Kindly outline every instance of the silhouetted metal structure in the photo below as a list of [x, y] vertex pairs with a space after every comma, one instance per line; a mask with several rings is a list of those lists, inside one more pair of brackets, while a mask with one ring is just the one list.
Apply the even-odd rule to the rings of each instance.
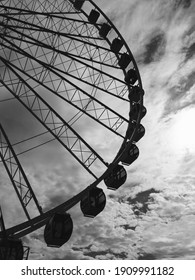
[[134, 144], [131, 144], [130, 148], [129, 146], [127, 152], [127, 154], [126, 152], [122, 158], [121, 157], [121, 162], [125, 165], [129, 165], [133, 163], [138, 157], [139, 155], [139, 151], [138, 147]]
[[127, 173], [125, 169], [122, 165], [116, 165], [110, 173], [105, 177], [104, 181], [108, 189], [116, 190], [126, 182], [127, 177]]
[[49, 220], [46, 225], [45, 227], [44, 234], [44, 239], [48, 247], [60, 247], [64, 244], [70, 239], [73, 229], [73, 223], [71, 218], [69, 214], [67, 213], [55, 213]]
[[[138, 142], [145, 134], [145, 129], [143, 125], [141, 124], [139, 124], [136, 134], [134, 135], [133, 142]], [[126, 135], [128, 139], [131, 139], [131, 136], [135, 128], [136, 124], [136, 122], [132, 121], [129, 126], [128, 131], [127, 129]]]
[[[1, 104], [8, 102], [17, 101], [29, 114], [39, 127], [35, 135], [31, 135], [25, 138], [8, 140], [6, 122], [1, 119], [0, 132], [0, 157], [25, 214], [27, 218], [24, 222], [0, 231], [0, 239], [1, 257], [5, 250], [7, 255], [22, 259], [22, 247], [25, 256], [25, 250], [20, 238], [40, 228], [45, 226], [44, 237], [48, 246], [60, 247], [69, 240], [72, 230], [72, 220], [67, 211], [80, 202], [82, 211], [85, 216], [94, 217], [104, 209], [106, 202], [105, 194], [102, 189], [96, 188], [102, 180], [109, 189], [116, 190], [126, 182], [127, 172], [121, 164], [130, 165], [136, 160], [139, 154], [139, 149], [135, 144], [145, 135], [145, 129], [140, 123], [146, 112], [143, 102], [144, 91], [136, 62], [127, 44], [115, 26], [97, 5], [91, 0], [54, 0], [51, 5], [49, 1], [6, 0], [0, 2], [0, 86], [6, 94], [1, 97]], [[57, 141], [74, 159], [92, 179], [90, 184], [70, 199], [51, 209], [47, 210], [42, 209], [19, 160], [19, 156], [54, 140]], [[103, 135], [110, 139], [119, 139], [119, 146], [111, 160], [91, 136], [101, 129]], [[90, 136], [78, 129], [84, 125], [93, 129]], [[37, 215], [32, 216], [31, 210], [32, 204]], [[62, 110], [58, 109], [62, 107], [68, 109]], [[5, 236], [7, 241], [3, 243]], [[16, 254], [17, 248], [20, 253]]]
[[106, 203], [106, 197], [102, 189], [95, 187], [88, 191], [89, 192], [85, 194], [81, 200], [80, 205], [82, 213], [83, 211], [84, 216], [93, 218], [99, 214], [101, 212], [102, 212], [105, 207]]
[[15, 239], [11, 237], [7, 237], [6, 234], [6, 230], [4, 222], [3, 215], [1, 208], [0, 206], [0, 227], [2, 235], [0, 239], [0, 260], [19, 260], [28, 259], [29, 249], [29, 247], [23, 246], [23, 244], [21, 240], [19, 239]]

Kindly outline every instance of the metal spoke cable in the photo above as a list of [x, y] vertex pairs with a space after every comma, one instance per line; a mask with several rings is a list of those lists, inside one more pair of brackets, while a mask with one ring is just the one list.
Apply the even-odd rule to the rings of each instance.
[[[84, 77], [86, 78], [81, 80], [83, 81], [82, 82], [90, 86], [96, 86], [94, 87], [98, 90], [100, 90], [104, 92], [117, 98], [127, 102], [131, 102], [127, 99], [122, 97], [122, 96], [114, 94], [115, 93], [110, 92], [107, 90], [95, 84], [99, 84], [97, 82], [93, 84], [94, 83], [91, 83], [86, 80], [84, 79], [86, 79], [90, 77], [91, 76], [86, 76]], [[61, 72], [66, 75], [78, 80], [79, 80], [83, 77], [82, 76], [80, 77], [74, 76], [76, 75], [71, 74], [71, 71], [67, 72], [64, 73], [63, 71], [59, 69], [54, 67], [57, 71]], [[5, 36], [11, 38], [18, 40], [22, 40], [21, 39], [16, 37], [10, 36]], [[29, 43], [29, 41], [23, 40], [21, 41]], [[55, 63], [50, 63], [50, 67], [53, 64]], [[35, 73], [33, 77], [37, 75]], [[86, 67], [88, 66], [85, 66], [86, 70], [87, 69]], [[101, 72], [98, 74], [101, 75]], [[100, 79], [102, 77], [100, 76], [99, 76]], [[98, 77], [96, 78], [98, 81]], [[17, 59], [14, 60], [17, 61]], [[12, 61], [13, 63], [13, 60]], [[111, 82], [112, 84], [112, 81]], [[121, 86], [122, 88], [122, 85]]]
[[[22, 26], [18, 26], [16, 25], [12, 26], [7, 23], [5, 24], [1, 23], [1, 25], [5, 26], [6, 28], [11, 27], [9, 28], [13, 27], [19, 29], [24, 29], [32, 31], [32, 30], [39, 31], [44, 33], [58, 35], [56, 36], [66, 37], [72, 40], [75, 40], [84, 44], [87, 44], [93, 46], [93, 47], [98, 49], [99, 48], [106, 51], [110, 52], [110, 49], [108, 49], [105, 47], [98, 45], [97, 44], [97, 40], [104, 41], [104, 39], [100, 37], [94, 38], [95, 37], [90, 37], [90, 32], [87, 36], [85, 35], [83, 38], [82, 34], [83, 33], [78, 33], [78, 27], [77, 25], [74, 29], [77, 34], [72, 33], [70, 29], [69, 32], [70, 33], [61, 32], [58, 30], [53, 30], [50, 28], [43, 27], [41, 26], [42, 25], [38, 26], [35, 24], [27, 22], [29, 23], [27, 23], [24, 21], [20, 19], [16, 19], [13, 17], [8, 16], [4, 14], [4, 15], [7, 19], [7, 21], [13, 20], [14, 22], [18, 22], [22, 23]], [[88, 40], [88, 41], [81, 40], [81, 38], [89, 39]], [[87, 29], [83, 31], [85, 34], [88, 29]], [[94, 40], [94, 43], [91, 42], [90, 39]], [[86, 24], [84, 24], [82, 25], [86, 27]], [[27, 27], [28, 24], [31, 27]]]
[[[33, 42], [33, 46], [37, 45], [35, 46], [43, 47], [46, 49], [50, 49], [51, 51], [58, 52], [58, 54], [61, 54], [67, 57], [68, 57], [76, 62], [81, 63], [94, 70], [95, 71], [101, 72], [104, 75], [116, 80], [125, 86], [127, 86], [126, 85], [125, 81], [121, 80], [116, 77], [114, 77], [108, 73], [101, 71], [103, 70], [98, 69], [95, 67], [82, 61], [82, 62], [78, 59], [80, 56], [68, 53], [69, 50], [65, 51], [60, 50], [46, 44], [35, 39], [36, 38], [31, 37], [26, 34], [24, 35], [23, 33], [19, 31], [12, 28], [9, 28], [16, 33], [20, 34], [22, 37], [23, 38], [15, 37], [9, 35], [9, 37], [20, 41], [25, 41], [24, 38], [24, 36], [30, 39], [30, 41], [26, 41], [26, 42], [32, 44], [32, 40]], [[93, 62], [95, 62], [89, 59], [86, 59], [88, 61]], [[120, 69], [118, 66], [117, 69]], [[111, 67], [110, 64], [109, 67]], [[99, 64], [102, 65], [104, 64]], [[107, 64], [106, 66], [108, 66]]]
[[[69, 141], [66, 145], [62, 140], [62, 136], [59, 134], [62, 130], [61, 128], [59, 132], [58, 133], [58, 138], [57, 135], [41, 120], [40, 116], [39, 118], [33, 110], [32, 112], [32, 106], [31, 105], [31, 109], [27, 104], [22, 102], [17, 94], [12, 91], [2, 80], [1, 83], [20, 101], [21, 101], [24, 106], [42, 123], [45, 128], [49, 130], [51, 134], [55, 137], [57, 137], [56, 139], [71, 153], [84, 168], [96, 178], [95, 174], [93, 174], [93, 172], [88, 168], [91, 166], [91, 162], [88, 161], [90, 160], [92, 155], [93, 155], [92, 159], [92, 163], [97, 158], [105, 165], [107, 165], [97, 152], [91, 148], [91, 146], [86, 143], [81, 137], [81, 136], [76, 133], [72, 127], [68, 124], [48, 105], [38, 94], [34, 92], [32, 88], [31, 89], [31, 91], [35, 93], [37, 99], [47, 106], [49, 112], [51, 112], [55, 115], [56, 115], [58, 119], [60, 119], [63, 125], [63, 129], [64, 128], [68, 127], [74, 134], [74, 138], [77, 137], [75, 143], [72, 147], [72, 150]], [[81, 146], [80, 146], [81, 140], [87, 148], [88, 148], [91, 153], [91, 154], [85, 161], [83, 158], [82, 153], [81, 156], [81, 160], [74, 152], [74, 147], [77, 141], [79, 145], [81, 149], [81, 153], [86, 150], [82, 150]], [[26, 82], [12, 69], [11, 70], [17, 77], [18, 75], [19, 80], [21, 79], [24, 84], [29, 88], [31, 87], [28, 84], [24, 83]], [[11, 68], [6, 61], [2, 58], [0, 59], [10, 68]], [[68, 134], [66, 137], [68, 141], [68, 137]], [[34, 105], [34, 101], [32, 105], [35, 106]], [[46, 119], [48, 115], [49, 114], [47, 114]], [[50, 123], [53, 125], [55, 124]], [[76, 149], [75, 151], [78, 152]]]
[[[90, 65], [83, 62], [81, 63], [86, 66], [87, 67], [89, 67], [95, 71], [96, 71], [101, 74], [104, 75], [105, 75], [105, 73], [99, 69], [96, 68]], [[116, 79], [112, 76], [111, 75], [107, 75], [109, 78], [120, 82], [122, 85], [121, 84], [121, 88], [123, 84], [124, 87], [128, 87], [127, 86], [124, 82], [125, 81], [122, 81], [116, 78]], [[103, 90], [108, 93], [116, 97], [122, 98], [121, 95], [118, 95], [110, 93], [108, 91], [101, 88], [99, 89]], [[73, 58], [75, 62], [78, 62], [80, 63], [82, 62], [77, 59]], [[68, 75], [70, 76], [72, 74], [66, 73], [68, 71], [64, 72]], [[52, 50], [52, 51], [56, 51], [57, 53], [57, 50], [53, 49]], [[66, 52], [65, 54], [66, 56], [68, 56]], [[43, 46], [47, 48], [49, 47], [45, 46]], [[15, 38], [19, 40], [21, 39]], [[59, 68], [58, 71], [60, 71]], [[125, 91], [124, 95], [126, 93]], [[127, 101], [127, 99], [124, 100]], [[64, 56], [64, 53], [62, 53], [63, 54]], [[43, 53], [42, 56], [44, 55]], [[76, 78], [75, 75], [74, 77]], [[49, 49], [51, 49], [50, 47]], [[111, 79], [110, 81], [112, 81]], [[84, 80], [83, 82], [85, 82]], [[70, 58], [71, 60], [71, 57]]]
[[[50, 133], [49, 131], [44, 131], [44, 132], [37, 134], [27, 138], [14, 143], [12, 143], [12, 147], [17, 146], [23, 143], [28, 142], [31, 140], [39, 137]], [[33, 147], [26, 149], [21, 152], [16, 153], [17, 157], [18, 156], [22, 154], [26, 153], [32, 150], [42, 146], [46, 144], [56, 140], [55, 136], [54, 138], [51, 139], [43, 142], [40, 144], [34, 145]], [[84, 113], [79, 112], [70, 119], [71, 120], [67, 122], [71, 125], [73, 125], [81, 116], [76, 117], [78, 116], [76, 115], [81, 115]], [[15, 101], [15, 98], [11, 98], [14, 99]], [[54, 128], [53, 131], [55, 130]]]
[[[18, 11], [18, 13], [14, 13], [10, 12], [5, 15], [30, 15], [34, 14], [32, 15], [47, 16], [51, 16], [51, 15], [58, 18], [64, 19], [65, 18], [59, 15], [63, 15], [61, 14], [65, 15], [76, 14], [79, 12], [61, 12], [63, 11], [55, 12], [49, 12], [51, 13], [45, 12], [40, 12], [31, 10], [21, 9], [20, 9], [16, 7], [11, 6], [13, 7], [11, 7], [3, 5], [4, 6], [0, 5], [0, 8], [4, 8], [6, 11], [6, 9]], [[79, 21], [79, 20], [73, 19], [71, 20]], [[80, 22], [84, 22], [82, 21], [80, 19]], [[66, 19], [70, 19], [72, 18], [68, 18]]]
[[[96, 102], [100, 104], [102, 106], [109, 111], [110, 111], [115, 115], [117, 116], [124, 121], [129, 122], [128, 120], [113, 110], [106, 105], [104, 104], [94, 97], [93, 97], [85, 91], [81, 89], [69, 80], [59, 74], [54, 70], [52, 69], [55, 67], [46, 64], [46, 63], [41, 61], [30, 55], [23, 50], [22, 51], [19, 47], [5, 39], [8, 42], [12, 45], [13, 45], [13, 47], [17, 48], [17, 51], [21, 53], [34, 60], [43, 66], [47, 68], [52, 72], [68, 83], [76, 88], [76, 89], [81, 91], [90, 98], [91, 98]], [[59, 71], [59, 69], [56, 70]], [[15, 65], [14, 67], [16, 67]]]
[[17, 194], [28, 220], [30, 220], [30, 215], [28, 210], [29, 206], [29, 203], [33, 200], [40, 215], [41, 213], [42, 215], [42, 209], [39, 204], [37, 199], [32, 188], [18, 159], [12, 146], [9, 141], [7, 136], [1, 124], [0, 125], [0, 157], [7, 171], [9, 177]]
[[[10, 16], [10, 14], [6, 15], [7, 14], [3, 14], [1, 15], [7, 19], [7, 21], [5, 25], [2, 21], [0, 25], [6, 27], [4, 28], [13, 27], [19, 29], [21, 29], [33, 31], [38, 31], [42, 32], [56, 35], [64, 37], [68, 37], [68, 38], [76, 40], [82, 42], [81, 38], [101, 41], [104, 41], [104, 39], [100, 37], [91, 37], [88, 35], [82, 35], [82, 33], [77, 33], [79, 34], [60, 32], [59, 30], [55, 30], [57, 31], [41, 26], [39, 26], [33, 23], [26, 22], [23, 20], [13, 17]], [[10, 21], [11, 21], [24, 24], [22, 26], [16, 25], [11, 25], [7, 23]], [[101, 46], [96, 46], [107, 50], [109, 49], [104, 48]], [[85, 42], [88, 44], [90, 44], [89, 40]], [[92, 46], [95, 46], [95, 44], [91, 43]], [[84, 23], [83, 26], [85, 26]], [[80, 39], [80, 40], [78, 39], [79, 37]], [[26, 26], [28, 25], [29, 27]], [[76, 32], [76, 27], [75, 30]], [[69, 20], [68, 18], [67, 20]], [[89, 23], [88, 21], [87, 23]]]
[[[96, 118], [88, 113], [88, 112], [93, 111], [95, 110], [93, 109], [90, 110], [86, 108], [85, 110], [80, 108], [80, 107], [70, 101], [64, 97], [58, 94], [53, 90], [44, 84], [42, 84], [42, 86], [52, 93], [60, 98], [82, 112], [83, 114], [81, 115], [85, 114], [89, 117], [96, 121], [100, 124], [108, 129], [112, 132], [121, 137], [124, 139], [125, 137], [116, 131], [118, 129], [113, 129], [111, 125], [110, 126], [110, 127], [105, 124], [106, 123], [101, 122], [101, 119]], [[17, 70], [22, 72], [22, 70], [16, 66], [10, 63], [11, 66], [17, 69]], [[91, 102], [93, 101], [93, 96], [92, 98], [88, 103], [86, 106], [87, 108], [89, 104]], [[32, 79], [37, 82], [37, 80], [33, 78]], [[31, 76], [26, 73], [24, 73], [28, 76]], [[111, 117], [107, 119], [112, 119]], [[1, 59], [1, 55], [0, 57]], [[125, 121], [124, 119], [123, 121]], [[128, 123], [128, 120], [127, 121]]]

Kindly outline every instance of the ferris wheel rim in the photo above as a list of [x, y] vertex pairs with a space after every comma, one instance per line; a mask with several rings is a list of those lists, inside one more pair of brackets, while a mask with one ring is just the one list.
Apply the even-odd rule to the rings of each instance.
[[[111, 22], [110, 20], [109, 23], [111, 24], [115, 31], [117, 31], [117, 33], [122, 39], [125, 44], [126, 44], [126, 43], [119, 32], [118, 31]], [[107, 19], [106, 17], [100, 9], [99, 10], [103, 15], [106, 19], [108, 22], [108, 17]], [[90, 1], [97, 9], [97, 5], [95, 6], [96, 5], [92, 2], [94, 1]], [[132, 55], [131, 53], [129, 49], [128, 48], [128, 52]], [[134, 62], [133, 60], [134, 65], [136, 65], [135, 60]], [[72, 3], [74, 1], [68, 1]], [[134, 60], [133, 57], [133, 55], [132, 58]]]
[[[134, 135], [135, 135], [141, 120], [141, 109], [138, 116], [138, 117], [136, 126], [133, 133], [127, 143], [127, 137], [125, 136], [123, 143], [120, 149], [119, 150], [117, 155], [111, 163], [107, 165], [107, 169], [106, 170], [100, 177], [96, 178], [94, 182], [88, 186], [83, 190], [75, 196], [79, 198], [86, 193], [89, 189], [93, 188], [99, 184], [114, 168], [120, 161], [122, 157], [127, 151], [131, 145]], [[121, 40], [123, 40], [124, 44], [129, 55], [131, 55], [131, 56], [133, 60], [133, 64], [138, 75], [139, 85], [139, 86], [142, 90], [142, 84], [140, 74], [135, 60], [126, 42], [121, 35], [118, 30], [110, 20], [103, 12], [92, 0], [88, 0], [103, 16], [115, 31]], [[38, 220], [38, 221], [41, 220], [40, 225], [42, 226], [44, 225], [49, 216], [57, 211], [68, 211], [71, 207], [72, 209], [72, 204], [71, 206], [66, 208], [65, 204], [69, 204], [72, 198], [71, 199], [59, 205], [36, 217], [34, 218]], [[29, 222], [24, 222], [19, 225], [12, 228], [6, 230], [9, 235], [9, 233], [13, 235], [12, 231], [23, 224], [24, 225], [25, 225]], [[141, 94], [140, 103], [142, 109], [143, 103], [143, 97]], [[67, 2], [74, 3], [73, 1], [69, 0]], [[22, 235], [19, 232], [18, 236]], [[77, 200], [79, 201], [75, 203], [77, 203], [81, 200]], [[41, 221], [43, 223], [42, 225], [41, 225]], [[75, 200], [76, 202], [76, 198], [74, 198]], [[1, 234], [0, 232], [0, 236], [1, 238]]]

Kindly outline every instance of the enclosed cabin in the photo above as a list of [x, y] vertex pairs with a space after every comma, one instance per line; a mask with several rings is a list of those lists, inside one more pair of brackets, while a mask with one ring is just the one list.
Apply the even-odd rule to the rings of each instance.
[[88, 21], [93, 24], [95, 24], [97, 21], [100, 15], [100, 14], [97, 10], [93, 9], [92, 9], [88, 17]]
[[137, 132], [134, 137], [133, 140], [134, 142], [138, 142], [145, 134], [145, 129], [143, 125], [141, 124], [139, 124], [137, 131]]
[[122, 156], [121, 160], [122, 164], [126, 165], [130, 165], [131, 164], [138, 158], [139, 154], [139, 150], [137, 146], [135, 144], [131, 144], [129, 148], [128, 149], [126, 154]]
[[113, 39], [113, 40], [110, 47], [111, 51], [117, 54], [118, 53], [119, 53], [122, 48], [124, 44], [122, 40], [118, 38], [117, 38]]
[[[145, 129], [143, 125], [141, 124], [139, 124], [136, 132], [133, 137], [133, 142], [138, 142], [145, 134]], [[131, 122], [126, 133], [126, 137], [129, 139], [130, 139], [136, 127], [136, 122]]]
[[123, 53], [120, 58], [118, 62], [118, 65], [123, 69], [127, 68], [127, 67], [130, 63], [132, 61], [132, 57], [128, 54], [127, 53]]
[[44, 238], [47, 245], [47, 246], [51, 247], [55, 247], [59, 248], [60, 247], [64, 244], [70, 239], [73, 229], [73, 223], [69, 213], [55, 213], [49, 220], [46, 225], [45, 227], [44, 234]]
[[125, 76], [125, 79], [124, 79], [127, 84], [129, 84], [133, 85], [137, 82], [138, 78], [138, 77], [137, 73], [135, 69], [132, 69], [128, 70], [128, 71]]
[[139, 102], [141, 98], [141, 96], [144, 96], [144, 92], [145, 93], [143, 89], [137, 86], [133, 86], [135, 87], [132, 87], [129, 93], [128, 98], [129, 98], [131, 102]]
[[[146, 115], [147, 111], [145, 107], [143, 105], [141, 109], [141, 106], [139, 103], [134, 103], [130, 105], [132, 106], [131, 107], [129, 115], [132, 122], [134, 121], [135, 123], [137, 120], [140, 113], [140, 120]], [[141, 110], [141, 113], [140, 111]]]
[[108, 189], [115, 190], [116, 190], [125, 183], [125, 182], [127, 178], [127, 173], [125, 169], [122, 165], [117, 165], [117, 166], [113, 168], [113, 169], [108, 176], [104, 179], [105, 185], [106, 185]]
[[74, 8], [77, 10], [81, 10], [82, 7], [85, 1], [86, 0], [75, 0], [73, 4]]
[[96, 187], [92, 189], [88, 191], [88, 192], [82, 199], [80, 203], [80, 207], [82, 212], [83, 212], [84, 216], [93, 218], [99, 214], [104, 208], [106, 204], [106, 197], [102, 189]]
[[99, 31], [100, 38], [101, 37], [105, 39], [110, 31], [111, 30], [111, 26], [109, 24], [105, 23], [103, 23]]
[[4, 238], [0, 239], [0, 260], [23, 260], [24, 252], [24, 248], [21, 240], [17, 239], [18, 240], [7, 238]]

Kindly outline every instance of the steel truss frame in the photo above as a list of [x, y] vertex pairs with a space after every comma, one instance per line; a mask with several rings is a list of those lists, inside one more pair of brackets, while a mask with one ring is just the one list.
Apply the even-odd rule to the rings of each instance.
[[[6, 229], [6, 235], [16, 238], [22, 237], [45, 225], [50, 217], [56, 212], [67, 211], [79, 202], [90, 189], [96, 187], [113, 169], [127, 152], [137, 131], [141, 118], [141, 110], [139, 112], [135, 128], [129, 140], [124, 136], [117, 132], [118, 128], [125, 122], [128, 127], [129, 120], [116, 112], [110, 107], [100, 102], [96, 96], [99, 90], [118, 99], [131, 103], [125, 96], [134, 86], [128, 85], [116, 75], [105, 71], [109, 68], [122, 71], [117, 63], [122, 53], [114, 54], [108, 47], [102, 46], [101, 42], [105, 41], [109, 47], [112, 42], [107, 38], [103, 39], [96, 36], [102, 25], [97, 23], [93, 24], [86, 20], [87, 14], [83, 9], [76, 11], [73, 7], [73, 0], [61, 1], [58, 12], [42, 12], [42, 18], [38, 19], [40, 15], [39, 8], [48, 9], [40, 2], [40, 6], [36, 6], [36, 1], [32, 0], [29, 5], [31, 12], [24, 9], [7, 7], [1, 15], [5, 21], [0, 22], [0, 29], [4, 30], [0, 36], [0, 43], [2, 47], [11, 50], [8, 56], [4, 51], [5, 57], [0, 55], [0, 59], [4, 66], [4, 74], [0, 79], [0, 83], [39, 121], [54, 138], [58, 140], [95, 179], [95, 181], [71, 199], [44, 213], [41, 208], [36, 198], [14, 150], [0, 124], [0, 156], [15, 190], [18, 196], [28, 220], [19, 225]], [[66, 122], [38, 93], [35, 88], [30, 85], [30, 81], [35, 82], [73, 106], [99, 123], [123, 139], [122, 145], [113, 162], [109, 164], [72, 128], [70, 123]], [[88, 4], [100, 12], [104, 19], [111, 27], [116, 36], [124, 42], [123, 50], [132, 57], [132, 64], [138, 76], [138, 86], [142, 88], [141, 78], [136, 63], [128, 46], [119, 32], [112, 23], [92, 0], [88, 0]], [[106, 171], [98, 178], [91, 170], [91, 166], [97, 159], [106, 167]], [[27, 210], [30, 200], [33, 200], [39, 213], [35, 218], [31, 218]], [[76, 86], [73, 81], [80, 81], [84, 84], [93, 87], [91, 94]], [[23, 17], [30, 14], [34, 14], [34, 22], [25, 22]], [[33, 74], [29, 72], [29, 66], [32, 67], [32, 61], [38, 65]], [[14, 51], [19, 65], [14, 64], [15, 60], [10, 57]], [[61, 95], [60, 88], [62, 84], [66, 90], [65, 96]], [[42, 34], [43, 40], [39, 42], [39, 36], [35, 37], [38, 31]], [[54, 17], [56, 21], [52, 29], [49, 28]], [[140, 96], [140, 106], [142, 110], [143, 96]], [[51, 72], [55, 77], [55, 84], [51, 80]], [[12, 24], [17, 16], [18, 25]], [[69, 28], [69, 32], [64, 31], [65, 25]], [[48, 27], [44, 27], [44, 16]], [[47, 60], [47, 53], [51, 56], [51, 60]], [[63, 62], [64, 58], [67, 64], [65, 69]], [[0, 10], [6, 7], [0, 4]], [[123, 69], [123, 74], [126, 75], [126, 69]], [[54, 46], [58, 41], [58, 49]], [[26, 43], [26, 49], [21, 46]], [[0, 239], [4, 233], [0, 232]], [[41, 49], [41, 55], [37, 54]], [[64, 8], [67, 12], [63, 13]], [[76, 63], [79, 67], [75, 67]]]

